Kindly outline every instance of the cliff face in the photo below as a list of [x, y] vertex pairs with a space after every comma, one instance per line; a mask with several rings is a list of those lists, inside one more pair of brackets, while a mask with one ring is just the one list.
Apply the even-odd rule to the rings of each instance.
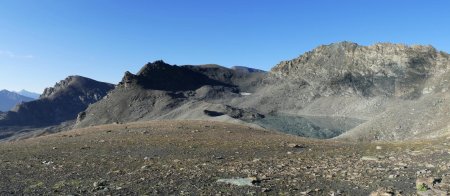
[[[427, 80], [447, 70], [449, 66], [449, 55], [430, 46], [409, 46], [398, 44], [383, 43], [370, 46], [361, 46], [355, 43], [345, 42], [321, 46], [290, 61], [283, 61], [272, 69], [271, 73], [276, 77], [292, 80], [302, 80], [316, 89], [323, 95], [349, 94], [353, 93], [364, 96], [375, 96], [379, 95], [392, 96], [408, 99], [414, 99], [420, 97], [425, 88], [425, 84]], [[448, 87], [445, 85], [433, 89], [436, 91], [440, 91]]]

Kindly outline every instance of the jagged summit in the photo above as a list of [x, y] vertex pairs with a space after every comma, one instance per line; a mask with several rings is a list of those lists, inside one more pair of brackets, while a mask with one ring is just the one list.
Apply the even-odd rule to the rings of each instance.
[[158, 60], [151, 63], [150, 62], [143, 66], [140, 70], [136, 75], [141, 76], [149, 75], [150, 72], [157, 70], [163, 70], [171, 67], [173, 65], [170, 65], [166, 63], [162, 60]]
[[[432, 45], [413, 45], [409, 46], [404, 44], [388, 43], [378, 43], [368, 46], [364, 46], [353, 42], [344, 41], [326, 45], [322, 45], [301, 55], [297, 58], [287, 61], [283, 61], [270, 70], [275, 73], [280, 73], [286, 75], [290, 69], [295, 69], [296, 64], [316, 63], [316, 65], [321, 65], [321, 63], [333, 63], [333, 62], [327, 62], [339, 58], [343, 58], [348, 61], [335, 62], [334, 65], [338, 65], [346, 63], [350, 64], [350, 65], [366, 63], [365, 66], [378, 65], [385, 63], [389, 61], [396, 63], [406, 62], [401, 58], [414, 58], [416, 54], [420, 57], [426, 56], [434, 58], [442, 58], [449, 59], [449, 55], [444, 52], [436, 50]], [[361, 58], [366, 58], [366, 61], [362, 61]], [[380, 60], [385, 58], [387, 60]]]
[[131, 83], [147, 89], [170, 91], [194, 90], [202, 86], [207, 85], [215, 86], [213, 85], [222, 85], [229, 86], [229, 84], [225, 84], [219, 81], [213, 80], [202, 74], [194, 71], [188, 67], [184, 66], [170, 65], [161, 60], [146, 64], [136, 75], [126, 72], [125, 75], [120, 84], [128, 87]]

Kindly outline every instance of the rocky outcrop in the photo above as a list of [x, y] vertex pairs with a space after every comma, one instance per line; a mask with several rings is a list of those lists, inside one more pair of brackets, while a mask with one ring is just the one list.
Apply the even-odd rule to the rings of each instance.
[[0, 126], [43, 126], [59, 124], [59, 123], [70, 120], [75, 120], [78, 114], [87, 108], [88, 105], [96, 102], [104, 97], [108, 91], [114, 88], [114, 85], [96, 81], [91, 79], [79, 76], [70, 76], [54, 85], [54, 87], [45, 89], [39, 100], [37, 100], [21, 104], [16, 107], [5, 115], [0, 121]]
[[218, 116], [227, 115], [231, 117], [236, 119], [249, 120], [254, 120], [264, 118], [264, 115], [258, 113], [250, 110], [246, 110], [226, 105], [225, 106], [221, 108], [218, 110], [204, 110], [204, 113], [209, 116], [214, 117]]
[[253, 92], [261, 85], [262, 79], [266, 77], [267, 73], [263, 71], [255, 69], [243, 67], [238, 67], [226, 68], [218, 65], [208, 64], [209, 65], [189, 66], [184, 66], [198, 73], [205, 75], [209, 78], [227, 84], [238, 87], [240, 91], [247, 92]]

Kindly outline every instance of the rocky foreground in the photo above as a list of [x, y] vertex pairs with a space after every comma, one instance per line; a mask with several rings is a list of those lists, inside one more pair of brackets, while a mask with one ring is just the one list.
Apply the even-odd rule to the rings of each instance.
[[329, 140], [313, 140], [232, 124], [203, 121], [153, 121], [125, 124], [106, 125], [81, 129], [20, 141], [0, 144], [0, 195], [34, 194], [109, 195], [151, 195], [160, 194], [183, 195], [215, 194], [224, 195], [244, 194], [255, 195], [265, 194], [272, 195], [365, 195], [448, 195], [450, 190], [450, 143], [449, 138], [443, 137], [439, 139], [391, 143], [352, 144]]

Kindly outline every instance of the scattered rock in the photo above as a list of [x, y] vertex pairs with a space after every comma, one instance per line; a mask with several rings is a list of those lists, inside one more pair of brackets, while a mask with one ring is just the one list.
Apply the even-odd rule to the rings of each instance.
[[311, 191], [309, 188], [308, 190], [300, 192], [301, 195], [308, 195]]
[[303, 146], [293, 143], [289, 143], [287, 146], [291, 148], [305, 148]]
[[393, 179], [393, 178], [397, 178], [399, 176], [397, 174], [393, 174], [392, 176], [392, 174], [388, 176], [388, 178]]
[[372, 156], [365, 156], [361, 157], [361, 160], [366, 161], [376, 161], [380, 160], [376, 157]]
[[378, 190], [371, 193], [370, 196], [392, 196], [396, 193], [393, 190], [384, 188], [382, 188], [378, 189]]
[[254, 185], [259, 183], [259, 180], [255, 177], [249, 177], [247, 178], [240, 178], [222, 179], [218, 179], [217, 182], [222, 183], [230, 184], [238, 186], [254, 186]]
[[422, 169], [424, 170], [420, 170], [416, 172], [416, 175], [419, 175], [431, 173], [431, 171], [427, 169]]
[[442, 178], [426, 177], [422, 177], [424, 178], [418, 178], [416, 181], [416, 190], [418, 195], [424, 196], [445, 195], [449, 195], [449, 192], [450, 188], [449, 184], [443, 182]]
[[102, 180], [94, 182], [93, 184], [94, 188], [103, 188], [107, 186], [107, 181], [102, 179]]
[[418, 191], [424, 191], [432, 188], [436, 184], [441, 182], [443, 180], [440, 178], [427, 177], [423, 177], [421, 178], [417, 178], [416, 183], [416, 187]]
[[213, 155], [212, 158], [219, 160], [225, 159], [223, 158], [225, 157], [220, 156]]
[[42, 163], [45, 165], [50, 165], [54, 163], [53, 161], [43, 161]]
[[79, 149], [84, 150], [90, 149], [90, 147], [88, 146], [84, 146]]

